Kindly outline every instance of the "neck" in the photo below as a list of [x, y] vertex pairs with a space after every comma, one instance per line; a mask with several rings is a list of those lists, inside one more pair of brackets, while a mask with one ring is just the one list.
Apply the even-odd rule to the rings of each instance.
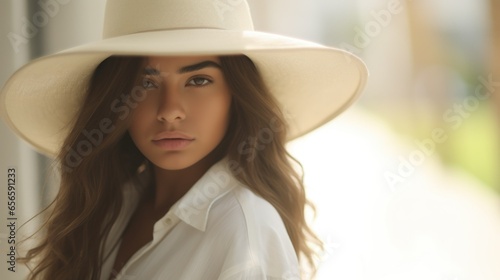
[[152, 191], [152, 196], [148, 199], [154, 206], [154, 211], [158, 213], [159, 218], [163, 216], [170, 208], [177, 201], [188, 192], [191, 187], [199, 180], [214, 163], [221, 159], [221, 157], [211, 153], [193, 165], [184, 169], [178, 170], [167, 170], [154, 166], [154, 183]]

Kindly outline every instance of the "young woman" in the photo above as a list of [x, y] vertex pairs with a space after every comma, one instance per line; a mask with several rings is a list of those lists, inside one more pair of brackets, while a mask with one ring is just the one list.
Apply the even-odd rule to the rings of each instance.
[[[57, 156], [61, 172], [61, 184], [57, 197], [49, 209], [38, 246], [28, 251], [25, 261], [33, 263], [30, 279], [301, 279], [300, 260], [312, 266], [321, 243], [306, 223], [304, 212], [307, 202], [301, 178], [284, 146], [287, 141], [306, 133], [332, 118], [350, 104], [363, 87], [366, 77], [366, 68], [356, 57], [338, 50], [294, 39], [253, 31], [247, 3], [243, 1], [164, 0], [160, 1], [108, 0], [104, 40], [32, 62], [13, 75], [2, 91], [3, 118], [21, 136], [43, 152]], [[18, 103], [30, 109], [20, 113]], [[303, 279], [311, 277], [302, 272]]]

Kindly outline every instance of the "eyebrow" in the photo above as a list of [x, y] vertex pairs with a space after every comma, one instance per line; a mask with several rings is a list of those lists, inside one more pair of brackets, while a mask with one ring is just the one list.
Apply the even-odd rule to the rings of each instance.
[[151, 66], [146, 66], [143, 71], [144, 75], [149, 75], [153, 76], [157, 75], [158, 76], [160, 75], [160, 71], [158, 69], [150, 67]]
[[222, 69], [221, 65], [213, 61], [209, 60], [205, 61], [203, 61], [199, 63], [182, 67], [177, 72], [180, 74], [191, 72], [203, 69], [208, 67], [219, 68], [217, 69]]
[[[197, 71], [205, 68], [210, 67], [221, 69], [222, 69], [221, 65], [213, 61], [209, 60], [205, 61], [202, 61], [202, 62], [191, 65], [184, 66], [177, 70], [177, 73], [180, 74]], [[149, 66], [146, 66], [144, 70], [144, 74], [147, 75], [160, 75], [160, 70], [157, 69]]]

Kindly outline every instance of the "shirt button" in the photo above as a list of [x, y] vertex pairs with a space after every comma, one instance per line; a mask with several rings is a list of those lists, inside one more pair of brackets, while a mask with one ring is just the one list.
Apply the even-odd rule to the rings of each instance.
[[172, 221], [171, 218], [168, 218], [164, 220], [164, 224], [169, 225], [170, 225]]

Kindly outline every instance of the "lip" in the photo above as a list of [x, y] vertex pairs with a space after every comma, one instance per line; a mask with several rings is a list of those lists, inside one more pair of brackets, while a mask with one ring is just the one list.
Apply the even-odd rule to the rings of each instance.
[[186, 134], [176, 131], [171, 132], [162, 132], [158, 134], [154, 137], [152, 141], [154, 144], [162, 149], [169, 150], [181, 150], [185, 148], [195, 140], [194, 138]]
[[189, 140], [194, 140], [194, 137], [192, 137], [184, 133], [177, 131], [163, 131], [165, 132], [158, 133], [153, 139], [153, 141], [168, 140], [176, 139]]

